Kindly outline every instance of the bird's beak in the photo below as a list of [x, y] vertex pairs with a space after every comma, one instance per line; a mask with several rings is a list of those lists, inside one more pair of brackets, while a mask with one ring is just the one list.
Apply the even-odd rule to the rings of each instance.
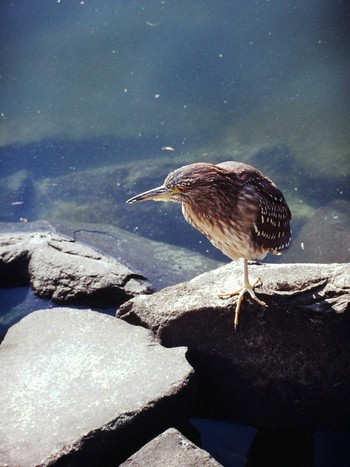
[[165, 188], [164, 185], [163, 185], [156, 188], [149, 190], [138, 195], [127, 200], [126, 203], [133, 203], [135, 202], [149, 200], [162, 201], [166, 200], [169, 196], [170, 195], [170, 191]]

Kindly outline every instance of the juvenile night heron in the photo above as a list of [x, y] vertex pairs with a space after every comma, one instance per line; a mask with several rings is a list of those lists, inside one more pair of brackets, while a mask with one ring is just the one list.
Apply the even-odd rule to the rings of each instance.
[[223, 298], [238, 295], [235, 311], [234, 327], [237, 327], [241, 304], [246, 291], [256, 302], [265, 307], [266, 303], [257, 297], [254, 290], [260, 279], [250, 284], [248, 276], [248, 259], [262, 259], [269, 252], [278, 255], [290, 245], [291, 239], [290, 221], [291, 213], [282, 193], [272, 181], [256, 168], [240, 162], [228, 161], [216, 165], [208, 163], [196, 163], [184, 166], [170, 173], [166, 178], [163, 185], [138, 195], [128, 200], [127, 204], [147, 200], [178, 202], [182, 204], [182, 211], [186, 220], [209, 239], [211, 243], [231, 259], [243, 258], [243, 285], [237, 291], [218, 295]]

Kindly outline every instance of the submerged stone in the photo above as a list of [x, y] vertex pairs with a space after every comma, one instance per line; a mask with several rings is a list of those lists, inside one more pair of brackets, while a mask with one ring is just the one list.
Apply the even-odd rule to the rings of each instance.
[[336, 261], [341, 262], [350, 262], [350, 202], [344, 199], [331, 202], [325, 206], [318, 208], [312, 218], [307, 221], [299, 233], [295, 241], [296, 246], [293, 251], [287, 253], [288, 261], [299, 261], [308, 262], [315, 258], [320, 262], [331, 263]]

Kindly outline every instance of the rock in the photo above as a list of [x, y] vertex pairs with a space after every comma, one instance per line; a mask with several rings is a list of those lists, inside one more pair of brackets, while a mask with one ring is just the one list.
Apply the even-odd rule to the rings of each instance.
[[146, 466], [159, 467], [180, 467], [178, 466], [195, 467], [201, 466], [208, 467], [217, 467], [222, 466], [218, 462], [205, 451], [199, 448], [182, 435], [177, 429], [170, 428], [148, 443], [137, 452], [120, 465], [126, 467], [142, 467]]
[[0, 465], [43, 466], [55, 464], [62, 466], [100, 466], [120, 463], [156, 435], [171, 426], [179, 426], [189, 418], [193, 386], [193, 371], [185, 357], [186, 348], [166, 349], [159, 345], [150, 332], [142, 328], [131, 326], [116, 318], [87, 310], [77, 310], [63, 308], [37, 311], [28, 316], [10, 329], [0, 347], [0, 414]]
[[316, 427], [350, 428], [350, 410], [349, 400], [350, 386], [350, 315], [349, 311], [350, 293], [350, 264], [320, 265], [316, 264], [254, 265], [249, 266], [251, 280], [258, 276], [262, 278], [264, 285], [256, 290], [259, 297], [269, 305], [266, 310], [247, 298], [243, 301], [238, 330], [234, 331], [233, 324], [235, 299], [219, 299], [216, 293], [235, 290], [241, 279], [242, 267], [240, 262], [230, 264], [204, 274], [186, 283], [170, 287], [150, 296], [139, 296], [127, 302], [120, 308], [118, 316], [131, 323], [139, 324], [153, 330], [164, 346], [188, 346], [188, 358], [198, 375], [203, 395], [201, 415], [244, 421], [253, 424], [306, 425]]
[[80, 243], [88, 245], [105, 255], [110, 256], [121, 262], [140, 275], [147, 277], [155, 291], [165, 287], [191, 279], [201, 273], [218, 267], [221, 263], [207, 257], [184, 248], [150, 240], [116, 227], [107, 225], [79, 223], [37, 221], [24, 224], [0, 223], [0, 232], [5, 233], [55, 233]]
[[91, 248], [69, 239], [52, 233], [27, 233], [27, 234], [0, 235], [0, 281], [2, 286], [22, 285], [30, 282], [37, 295], [59, 302], [68, 302], [103, 307], [116, 306], [139, 293], [150, 293], [150, 288], [142, 276], [136, 274], [115, 259], [106, 257]]

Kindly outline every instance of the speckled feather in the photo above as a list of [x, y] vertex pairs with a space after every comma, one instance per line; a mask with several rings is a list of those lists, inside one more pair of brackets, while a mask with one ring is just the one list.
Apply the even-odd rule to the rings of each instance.
[[207, 237], [215, 246], [232, 259], [239, 258], [254, 259], [264, 257], [268, 252], [279, 254], [289, 246], [291, 239], [290, 224], [291, 214], [283, 195], [274, 183], [260, 171], [244, 163], [229, 161], [217, 165], [200, 163], [186, 166], [176, 170], [170, 174], [163, 184], [170, 189], [176, 187], [179, 191], [178, 195], [171, 200], [182, 202], [182, 210], [186, 220]]

